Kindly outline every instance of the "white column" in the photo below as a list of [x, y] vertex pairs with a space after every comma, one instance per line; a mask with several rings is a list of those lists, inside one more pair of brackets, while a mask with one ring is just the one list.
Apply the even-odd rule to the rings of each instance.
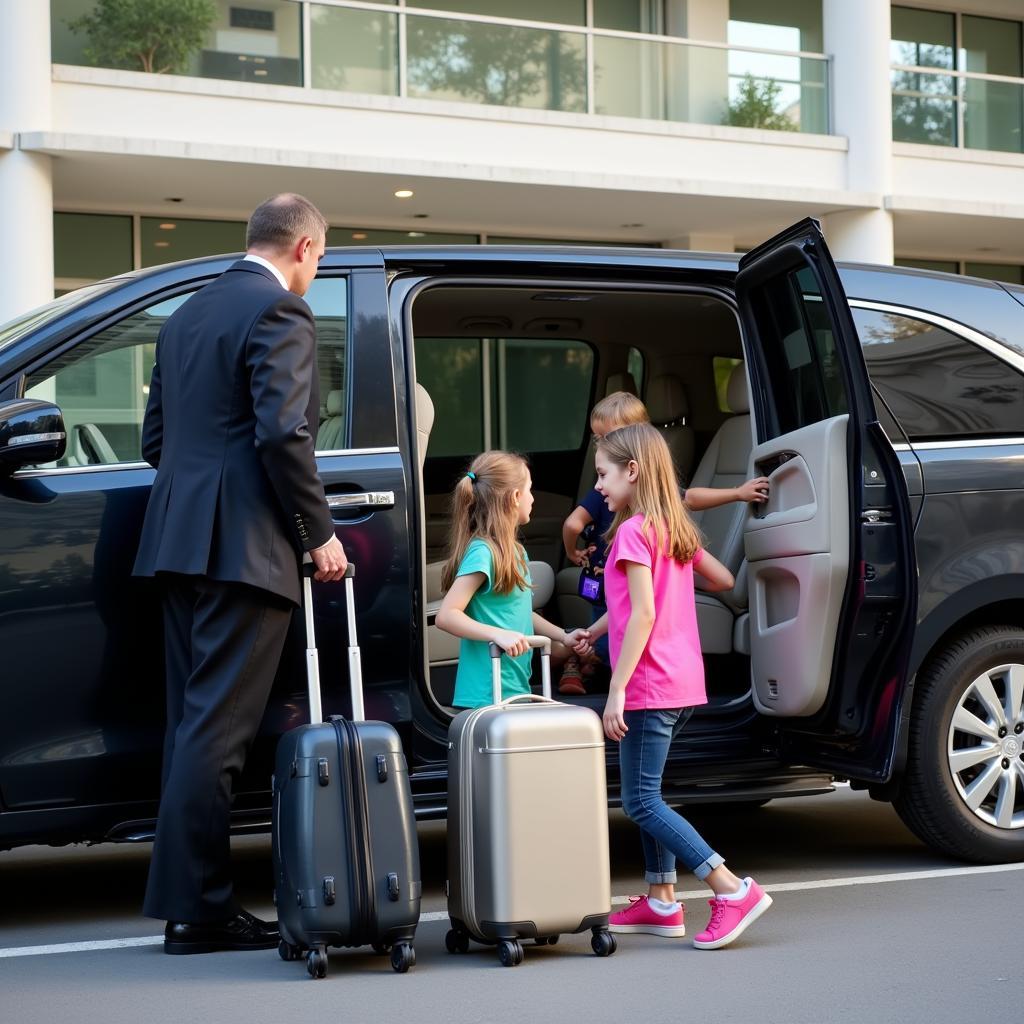
[[0, 150], [0, 223], [3, 235], [0, 247], [0, 323], [53, 298], [53, 195], [51, 157], [41, 154], [19, 151], [17, 133], [50, 129], [51, 123], [51, 76], [50, 3], [46, 0], [21, 1], [5, 0], [0, 4], [0, 130], [15, 133], [15, 150]]
[[884, 198], [892, 193], [892, 140], [890, 66], [891, 12], [889, 0], [823, 0], [825, 51], [832, 56], [831, 103], [833, 114], [832, 133], [848, 138], [847, 187], [853, 190], [870, 192], [878, 195], [878, 207], [846, 211], [826, 216], [824, 225], [829, 246], [836, 258], [891, 264], [894, 254], [892, 214], [884, 208]]

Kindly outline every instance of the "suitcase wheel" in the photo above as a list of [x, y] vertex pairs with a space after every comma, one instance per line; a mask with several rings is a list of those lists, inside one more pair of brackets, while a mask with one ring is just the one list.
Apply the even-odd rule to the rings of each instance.
[[559, 935], [554, 935], [552, 936], [543, 936], [535, 938], [534, 941], [535, 945], [540, 946], [549, 945], [553, 946], [557, 944], [559, 940]]
[[307, 971], [311, 978], [316, 979], [321, 979], [327, 977], [328, 967], [327, 954], [324, 948], [312, 949], [306, 954], [306, 961]]
[[385, 955], [392, 951], [392, 946], [390, 943], [382, 942], [374, 942], [371, 947], [376, 955]]
[[391, 964], [394, 970], [398, 973], [405, 973], [416, 964], [416, 956], [414, 948], [411, 944], [401, 943], [392, 948], [391, 953]]
[[282, 940], [278, 943], [278, 950], [280, 958], [286, 962], [297, 961], [302, 957], [302, 952], [300, 948]]
[[501, 964], [505, 967], [511, 967], [518, 966], [522, 961], [524, 956], [522, 947], [518, 940], [501, 940], [498, 944], [498, 953]]
[[593, 930], [591, 946], [595, 954], [600, 957], [606, 957], [611, 955], [617, 950], [617, 943], [614, 935], [606, 929], [596, 928]]
[[452, 954], [459, 953], [467, 953], [470, 947], [470, 940], [468, 935], [464, 932], [452, 929], [447, 932], [445, 939], [445, 943], [447, 951]]

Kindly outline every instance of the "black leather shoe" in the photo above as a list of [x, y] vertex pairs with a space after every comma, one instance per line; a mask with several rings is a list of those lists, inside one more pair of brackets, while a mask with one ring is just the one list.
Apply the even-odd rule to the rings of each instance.
[[277, 948], [280, 938], [276, 922], [265, 922], [241, 909], [234, 917], [225, 922], [196, 924], [180, 922], [168, 922], [165, 929], [164, 952], [170, 954], [191, 954], [233, 950], [260, 950]]

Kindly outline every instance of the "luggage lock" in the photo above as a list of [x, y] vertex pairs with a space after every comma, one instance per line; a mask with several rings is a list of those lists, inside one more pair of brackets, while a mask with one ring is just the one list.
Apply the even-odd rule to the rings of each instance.
[[332, 876], [326, 876], [323, 881], [323, 896], [325, 905], [333, 905], [336, 900], [335, 878]]
[[397, 874], [393, 872], [387, 875], [387, 889], [389, 901], [398, 901], [400, 892], [399, 879]]
[[378, 780], [382, 783], [386, 781], [388, 776], [387, 761], [386, 755], [382, 754], [376, 754], [376, 760], [377, 774]]
[[326, 786], [329, 782], [329, 762], [327, 758], [323, 757], [318, 759], [317, 766], [318, 778], [320, 786]]

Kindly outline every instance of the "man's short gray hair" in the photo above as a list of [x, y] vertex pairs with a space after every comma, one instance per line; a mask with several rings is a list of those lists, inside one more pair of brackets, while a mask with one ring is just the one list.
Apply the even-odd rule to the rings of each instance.
[[246, 236], [246, 249], [266, 248], [278, 251], [286, 250], [302, 238], [307, 236], [317, 240], [326, 236], [328, 225], [320, 211], [305, 197], [292, 193], [281, 193], [266, 200], [252, 214], [248, 222]]

